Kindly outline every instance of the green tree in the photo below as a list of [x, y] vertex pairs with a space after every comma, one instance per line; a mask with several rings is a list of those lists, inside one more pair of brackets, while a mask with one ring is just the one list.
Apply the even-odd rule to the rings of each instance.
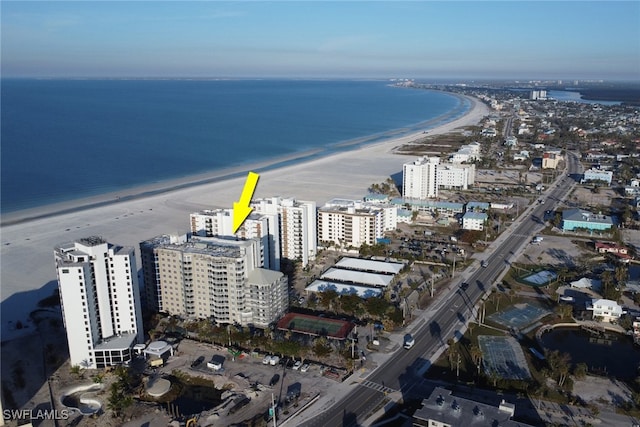
[[588, 372], [588, 367], [586, 363], [578, 363], [575, 367], [573, 373], [576, 379], [580, 379], [580, 380], [585, 378]]
[[371, 297], [366, 300], [365, 307], [368, 313], [372, 316], [379, 319], [383, 317], [387, 311], [389, 307], [389, 303], [382, 298], [378, 297]]
[[331, 354], [332, 350], [326, 339], [322, 337], [320, 337], [315, 340], [313, 347], [313, 351], [319, 359], [324, 359]]
[[116, 382], [111, 385], [110, 390], [110, 394], [107, 401], [107, 408], [113, 411], [114, 417], [124, 419], [124, 411], [133, 404], [133, 399], [130, 395], [126, 393], [126, 389], [124, 389], [120, 383]]
[[320, 303], [323, 306], [327, 308], [327, 309], [331, 311], [334, 304], [337, 300], [338, 298], [338, 294], [335, 290], [331, 289], [330, 289], [319, 293]]
[[356, 294], [344, 294], [340, 296], [340, 305], [343, 311], [354, 316], [361, 314], [363, 310], [362, 307], [362, 299]]
[[556, 314], [558, 314], [562, 320], [563, 319], [570, 318], [572, 315], [572, 307], [571, 305], [563, 304], [559, 304], [555, 309]]

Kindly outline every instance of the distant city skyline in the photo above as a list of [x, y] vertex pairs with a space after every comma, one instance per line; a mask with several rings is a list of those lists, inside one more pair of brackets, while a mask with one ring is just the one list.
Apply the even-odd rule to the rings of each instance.
[[225, 2], [211, 1], [189, 2], [138, 2], [2, 1], [2, 42], [2, 77], [162, 77], [253, 78], [438, 78], [478, 79], [581, 79], [638, 80], [640, 76], [640, 2], [545, 1], [395, 2], [360, 1], [348, 2]]

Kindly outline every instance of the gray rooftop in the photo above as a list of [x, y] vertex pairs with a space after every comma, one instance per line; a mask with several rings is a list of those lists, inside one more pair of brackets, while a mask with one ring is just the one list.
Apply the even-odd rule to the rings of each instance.
[[436, 387], [429, 397], [422, 402], [422, 407], [415, 412], [414, 419], [423, 421], [427, 421], [431, 420], [448, 424], [452, 426], [487, 426], [498, 425], [502, 427], [527, 427], [527, 424], [511, 420], [512, 413], [515, 409], [514, 405], [503, 401], [498, 407], [451, 395], [451, 391], [440, 387]]
[[283, 273], [277, 271], [260, 268], [256, 268], [249, 274], [248, 279], [248, 283], [259, 284], [271, 284], [281, 279], [283, 275]]
[[111, 350], [121, 350], [134, 347], [133, 346], [136, 342], [137, 334], [129, 333], [122, 333], [122, 334], [104, 339], [93, 348], [98, 351]]

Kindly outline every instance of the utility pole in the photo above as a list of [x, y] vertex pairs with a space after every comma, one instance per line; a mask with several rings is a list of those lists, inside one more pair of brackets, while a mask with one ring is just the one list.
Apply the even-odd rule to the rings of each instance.
[[273, 426], [276, 427], [277, 427], [276, 414], [276, 405], [275, 407], [273, 392], [271, 398], [271, 403], [270, 412], [272, 412], [273, 418]]
[[455, 275], [455, 269], [456, 259], [456, 255], [454, 251], [453, 258], [452, 273], [451, 278], [453, 279]]
[[[351, 342], [352, 340], [351, 351], [352, 349], [351, 354], [353, 360], [355, 357], [354, 350], [355, 352], [355, 339], [352, 333]], [[357, 324], [355, 327], [355, 332], [357, 335]]]

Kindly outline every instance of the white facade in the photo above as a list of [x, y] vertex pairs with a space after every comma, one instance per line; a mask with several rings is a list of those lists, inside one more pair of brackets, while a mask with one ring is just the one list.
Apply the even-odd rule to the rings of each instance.
[[622, 307], [616, 302], [611, 300], [605, 299], [592, 299], [591, 304], [587, 304], [587, 310], [593, 311], [593, 317], [596, 318], [597, 317], [602, 319], [602, 321], [611, 323], [618, 320], [622, 315]]
[[217, 209], [215, 210], [204, 210], [190, 215], [191, 232], [195, 235], [203, 237], [228, 236], [226, 237], [235, 236], [242, 239], [258, 239], [262, 241], [262, 248], [263, 253], [261, 266], [269, 269], [280, 270], [280, 229], [278, 223], [278, 219], [276, 214], [272, 214], [252, 212], [234, 235], [233, 230], [233, 209]]
[[466, 145], [461, 146], [458, 151], [452, 154], [449, 158], [449, 162], [455, 163], [468, 162], [472, 161], [480, 157], [480, 151], [481, 145], [477, 142], [473, 142], [473, 143]]
[[583, 182], [596, 181], [603, 181], [610, 185], [613, 177], [613, 172], [604, 170], [596, 169], [589, 169], [584, 172]]
[[403, 164], [403, 187], [402, 194], [403, 198], [422, 199], [435, 198], [438, 196], [437, 175], [438, 166], [440, 162], [439, 157], [427, 157], [425, 156], [413, 162]]
[[300, 260], [304, 267], [311, 261], [315, 259], [317, 251], [317, 226], [316, 203], [311, 201], [300, 201], [290, 198], [274, 197], [254, 200], [251, 205], [257, 213], [272, 215], [277, 217], [280, 239], [280, 257], [292, 260]]
[[480, 231], [484, 229], [484, 225], [487, 221], [488, 217], [486, 213], [480, 212], [467, 212], [463, 215], [462, 222], [462, 228], [466, 230], [476, 230]]
[[395, 229], [397, 225], [397, 207], [388, 205], [375, 205], [349, 200], [334, 199], [318, 210], [318, 240], [344, 247], [351, 247], [358, 248], [363, 244], [372, 245], [376, 244], [378, 238], [384, 237], [384, 232]]
[[[141, 243], [141, 248], [146, 286], [158, 288], [147, 292], [160, 294], [162, 312], [187, 318], [209, 318], [219, 324], [238, 323], [242, 325], [252, 324], [265, 327], [270, 323], [278, 319], [288, 308], [288, 289], [287, 278], [280, 272], [261, 268], [261, 239], [242, 240], [238, 241], [218, 238], [194, 237], [187, 242], [172, 243], [169, 236], [162, 236]], [[156, 276], [146, 278], [148, 273]]]
[[63, 316], [68, 342], [71, 366], [77, 365], [83, 368], [98, 368], [121, 364], [131, 359], [132, 346], [142, 341], [143, 331], [136, 262], [133, 248], [115, 246], [98, 237], [88, 237], [72, 242], [58, 245], [54, 250]]
[[439, 166], [437, 170], [437, 184], [438, 188], [449, 189], [457, 189], [466, 190], [475, 183], [475, 164], [461, 164], [457, 163], [455, 164], [444, 164]]

